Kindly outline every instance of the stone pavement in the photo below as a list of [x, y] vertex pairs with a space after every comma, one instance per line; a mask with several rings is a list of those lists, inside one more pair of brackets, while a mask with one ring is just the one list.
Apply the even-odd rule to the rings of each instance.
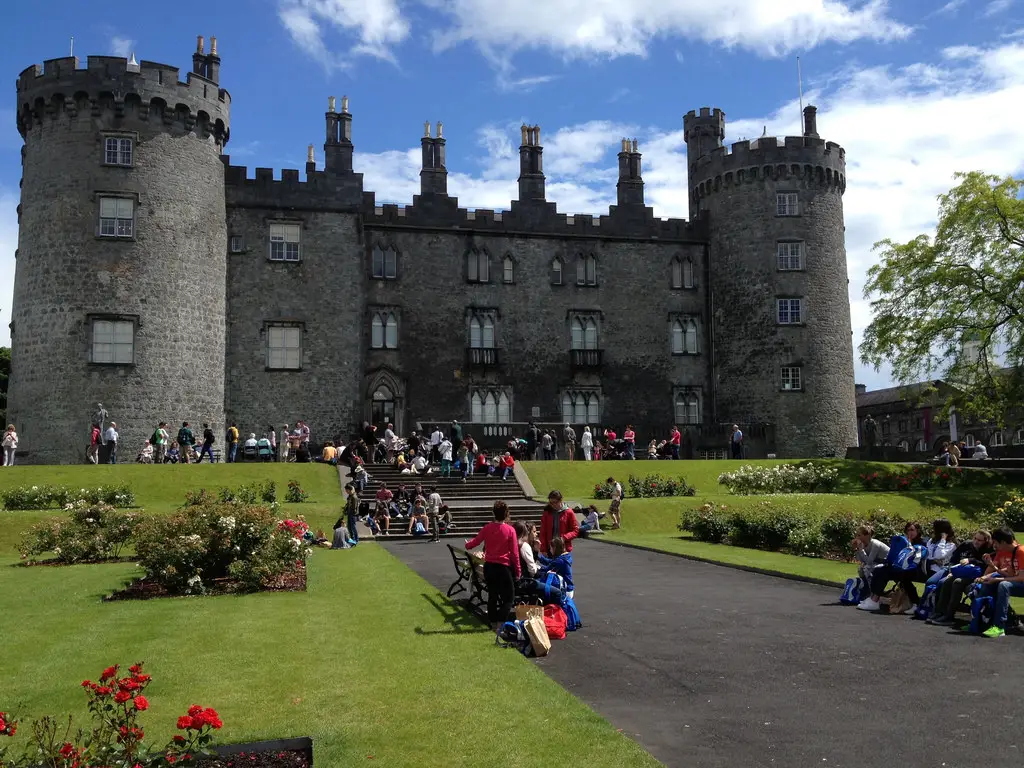
[[[576, 599], [585, 627], [554, 645], [551, 655], [534, 663], [669, 766], [741, 768], [763, 766], [850, 768], [938, 767], [990, 768], [1020, 764], [1024, 755], [1024, 735], [1016, 725], [1024, 715], [1024, 679], [1019, 670], [1024, 637], [985, 640], [899, 617], [868, 614], [838, 605], [836, 590], [590, 541], [580, 541], [574, 550]], [[392, 542], [383, 545], [443, 593], [454, 578], [450, 554], [443, 544]]]

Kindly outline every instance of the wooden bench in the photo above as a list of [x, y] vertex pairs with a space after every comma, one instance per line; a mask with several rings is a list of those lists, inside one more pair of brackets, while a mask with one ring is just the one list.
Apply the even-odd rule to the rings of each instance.
[[462, 548], [457, 548], [451, 544], [447, 544], [457, 573], [457, 579], [449, 586], [446, 596], [451, 598], [464, 592], [470, 593], [464, 600], [470, 609], [478, 613], [486, 611], [487, 601], [487, 588], [483, 573], [483, 559]]

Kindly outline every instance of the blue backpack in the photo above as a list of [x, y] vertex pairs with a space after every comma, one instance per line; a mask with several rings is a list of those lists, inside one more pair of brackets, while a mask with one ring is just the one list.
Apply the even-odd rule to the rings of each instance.
[[994, 599], [990, 596], [982, 596], [981, 590], [973, 586], [970, 595], [971, 600], [970, 604], [971, 618], [969, 626], [969, 632], [973, 634], [980, 634], [986, 630], [991, 625], [993, 616], [994, 604]]
[[890, 551], [887, 557], [887, 561], [895, 570], [904, 571], [913, 571], [918, 569], [926, 558], [927, 548], [922, 545], [911, 545], [908, 539], [902, 535], [897, 535], [890, 540]]
[[968, 580], [973, 580], [983, 576], [984, 569], [976, 565], [966, 564], [968, 565], [955, 565], [950, 570], [952, 577]]
[[935, 602], [939, 583], [930, 583], [925, 586], [923, 594], [913, 612], [913, 617], [922, 620], [926, 620], [931, 616], [935, 609]]
[[581, 619], [573, 599], [565, 596], [561, 604], [561, 607], [565, 614], [567, 619], [566, 628], [567, 631], [574, 631], [583, 626]]
[[495, 641], [498, 646], [505, 648], [514, 648], [527, 656], [533, 655], [532, 646], [529, 637], [522, 620], [516, 620], [514, 621], [506, 621], [500, 628], [496, 635]]
[[856, 577], [847, 580], [840, 597], [840, 603], [844, 605], [857, 605], [869, 596], [869, 586], [862, 577]]

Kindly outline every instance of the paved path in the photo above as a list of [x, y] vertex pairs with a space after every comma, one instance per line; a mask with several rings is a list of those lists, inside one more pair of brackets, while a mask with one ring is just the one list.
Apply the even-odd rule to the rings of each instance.
[[[1020, 672], [1024, 638], [992, 640], [967, 636], [900, 617], [867, 614], [836, 604], [836, 590], [590, 541], [581, 541], [574, 551], [576, 599], [585, 627], [555, 645], [550, 656], [535, 663], [669, 766], [745, 768], [755, 766], [850, 768], [991, 768], [1024, 763], [1024, 676]], [[442, 544], [396, 542], [384, 545], [443, 593], [455, 575], [447, 547]]]

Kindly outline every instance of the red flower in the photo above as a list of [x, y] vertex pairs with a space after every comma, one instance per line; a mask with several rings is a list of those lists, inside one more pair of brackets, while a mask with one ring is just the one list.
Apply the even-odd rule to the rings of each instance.
[[81, 684], [83, 688], [90, 688], [94, 685], [93, 684], [90, 680], [84, 680]]
[[175, 735], [172, 740], [176, 743], [179, 744], [183, 744], [187, 741], [184, 737], [179, 734], [180, 735]]
[[133, 674], [137, 674], [141, 672], [142, 668], [142, 663], [138, 663], [129, 667], [129, 671]]
[[150, 675], [146, 674], [136, 674], [134, 677], [135, 682], [139, 683], [141, 685], [147, 683], [152, 679]]
[[172, 754], [166, 754], [166, 759], [168, 763], [173, 764], [177, 762], [177, 758]]
[[100, 696], [109, 696], [112, 692], [112, 688], [105, 686], [95, 686], [94, 689], [95, 693]]
[[125, 703], [131, 698], [131, 694], [127, 691], [121, 690], [116, 693], [114, 697], [114, 701], [119, 704]]
[[121, 691], [129, 691], [129, 692], [137, 690], [140, 686], [133, 678], [125, 678], [117, 682], [118, 686]]
[[180, 716], [177, 721], [177, 728], [181, 730], [185, 730], [192, 727], [192, 718], [186, 715], [187, 716]]
[[188, 710], [188, 714], [193, 717], [199, 715], [203, 712], [202, 706], [198, 705], [191, 705]]
[[147, 700], [143, 695], [138, 695], [133, 700], [136, 710], [143, 711], [147, 709], [149, 705]]
[[118, 666], [114, 665], [104, 670], [101, 676], [100, 680], [105, 681], [116, 677]]

